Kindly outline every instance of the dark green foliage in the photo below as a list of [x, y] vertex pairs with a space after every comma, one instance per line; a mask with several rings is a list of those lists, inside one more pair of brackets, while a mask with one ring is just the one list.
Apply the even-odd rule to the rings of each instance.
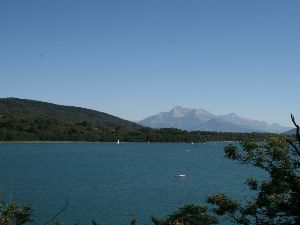
[[152, 222], [156, 225], [204, 225], [217, 224], [218, 222], [216, 217], [208, 214], [208, 207], [203, 205], [198, 206], [192, 205], [185, 205], [185, 206], [181, 208], [177, 211], [170, 215], [165, 219], [161, 220], [154, 217], [152, 218]]
[[0, 141], [65, 141], [114, 142], [118, 140], [125, 142], [195, 142], [218, 141], [222, 140], [227, 141], [243, 141], [250, 137], [256, 140], [263, 140], [272, 134], [250, 133], [235, 133], [203, 132], [200, 131], [190, 132], [172, 128], [156, 129], [147, 128], [136, 124], [104, 113], [78, 107], [64, 106], [37, 101], [11, 98], [0, 99]]
[[136, 225], [136, 219], [135, 218], [131, 220], [130, 225]]
[[99, 224], [93, 220], [92, 223], [92, 225], [101, 225]]
[[222, 216], [226, 213], [235, 213], [238, 208], [238, 204], [236, 201], [229, 199], [226, 195], [222, 193], [218, 193], [208, 197], [207, 202], [216, 205], [220, 206], [218, 208], [214, 209], [214, 211], [217, 215], [221, 215]]
[[247, 141], [242, 143], [242, 148], [232, 145], [225, 147], [225, 156], [230, 159], [239, 161], [245, 164], [249, 164], [262, 169], [269, 175], [269, 179], [258, 181], [252, 177], [247, 179], [246, 182], [250, 190], [256, 192], [255, 197], [249, 200], [245, 203], [237, 202], [225, 195], [216, 194], [208, 198], [208, 203], [215, 205], [214, 212], [218, 215], [226, 215], [233, 219], [236, 223], [241, 224], [272, 225], [270, 224], [285, 225], [300, 224], [300, 169], [300, 164], [298, 152], [299, 148], [295, 142], [292, 147], [284, 137], [278, 137], [276, 138], [271, 138], [267, 141], [263, 143], [257, 143], [253, 141]]
[[24, 224], [33, 222], [32, 217], [32, 211], [30, 207], [26, 206], [22, 206], [15, 203], [10, 203], [8, 204], [1, 201], [0, 204], [0, 225], [22, 225]]
[[77, 107], [65, 106], [58, 105], [37, 101], [12, 98], [0, 99], [0, 140], [5, 141], [82, 141], [115, 141], [117, 131], [134, 131], [142, 127], [136, 124], [104, 113]]

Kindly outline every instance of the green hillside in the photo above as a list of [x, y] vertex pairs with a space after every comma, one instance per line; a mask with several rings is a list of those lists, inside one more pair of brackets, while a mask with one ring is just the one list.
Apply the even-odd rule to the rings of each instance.
[[71, 106], [66, 106], [60, 105], [44, 102], [24, 99], [10, 98], [2, 98], [0, 101], [0, 113], [4, 115], [11, 114], [18, 116], [18, 118], [28, 119], [33, 118], [39, 118], [64, 121], [70, 123], [75, 123], [79, 121], [86, 121], [90, 123], [94, 123], [96, 125], [100, 125], [103, 127], [111, 127], [118, 126], [124, 128], [135, 128], [139, 127], [139, 125], [102, 112], [97, 111], [83, 108]]
[[57, 105], [55, 104], [38, 101], [24, 99], [10, 98], [0, 98], [0, 140], [86, 140], [93, 141], [100, 140], [104, 138], [109, 138], [104, 134], [111, 134], [115, 132], [128, 131], [134, 131], [142, 127], [136, 124], [111, 115], [93, 110], [78, 107]]
[[130, 142], [198, 142], [228, 140], [244, 140], [250, 137], [256, 140], [261, 140], [272, 134], [248, 133], [231, 133], [209, 132], [189, 132], [172, 128], [158, 129], [147, 128], [132, 122], [121, 119], [111, 115], [93, 110], [78, 107], [58, 105], [39, 101], [14, 98], [0, 98], [0, 141], [87, 141], [114, 142], [118, 140]]

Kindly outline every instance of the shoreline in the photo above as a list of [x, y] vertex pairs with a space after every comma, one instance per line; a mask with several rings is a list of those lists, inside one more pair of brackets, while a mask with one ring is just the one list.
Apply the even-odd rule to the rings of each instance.
[[190, 145], [196, 144], [200, 144], [217, 143], [215, 142], [222, 143], [236, 143], [239, 141], [233, 141], [215, 140], [217, 141], [198, 142], [120, 142], [119, 144], [116, 142], [101, 142], [97, 141], [93, 142], [85, 141], [0, 141], [0, 145], [3, 144], [114, 144], [118, 145], [123, 144], [192, 144]]
[[[81, 141], [0, 141], [0, 144], [68, 144], [75, 143], [91, 144], [95, 143], [93, 144], [117, 144], [118, 146], [118, 143], [116, 142], [103, 142], [95, 141], [97, 142]], [[119, 144], [128, 144], [133, 143], [150, 144], [157, 143], [162, 144], [167, 143], [186, 144], [193, 144], [189, 142], [148, 142], [120, 142]], [[208, 142], [194, 142], [194, 144], [203, 144]], [[223, 141], [210, 141], [213, 142], [225, 142]]]

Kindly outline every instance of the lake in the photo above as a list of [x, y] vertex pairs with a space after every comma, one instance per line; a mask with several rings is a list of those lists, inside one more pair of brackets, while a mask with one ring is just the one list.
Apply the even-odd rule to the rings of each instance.
[[[239, 199], [245, 199], [249, 194], [248, 187], [243, 183], [246, 177], [260, 174], [257, 169], [231, 161], [225, 158], [223, 149], [229, 143], [189, 144], [122, 143], [118, 145], [114, 143], [72, 143], [0, 144], [0, 184], [1, 198], [7, 201], [11, 198], [15, 201], [28, 203], [34, 210], [35, 224], [43, 224], [60, 210], [68, 199], [69, 203], [67, 209], [58, 217], [67, 224], [82, 223], [89, 225], [93, 218], [102, 225], [120, 225], [129, 224], [132, 212], [135, 216], [138, 224], [151, 224], [151, 216], [161, 217], [169, 214], [179, 207], [187, 203], [202, 203], [209, 194], [216, 192], [225, 192]], [[186, 178], [176, 179], [174, 175], [178, 172], [186, 174]]]

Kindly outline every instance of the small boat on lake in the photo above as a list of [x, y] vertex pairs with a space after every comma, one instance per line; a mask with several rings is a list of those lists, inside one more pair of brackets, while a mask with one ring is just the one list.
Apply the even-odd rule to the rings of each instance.
[[119, 138], [117, 141], [117, 144], [120, 144]]
[[176, 173], [175, 177], [178, 178], [182, 178], [187, 176], [184, 174]]

